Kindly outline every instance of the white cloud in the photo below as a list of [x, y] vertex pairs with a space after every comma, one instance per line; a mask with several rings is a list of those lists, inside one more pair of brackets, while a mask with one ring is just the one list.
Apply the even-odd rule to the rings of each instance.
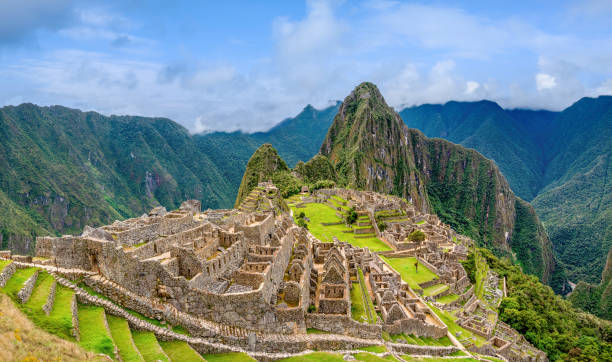
[[555, 77], [552, 76], [548, 74], [543, 73], [539, 73], [535, 76], [537, 91], [541, 91], [553, 88], [557, 85]]
[[[169, 55], [163, 44], [147, 38], [133, 21], [104, 7], [76, 11], [76, 21], [54, 27], [60, 36], [73, 42], [72, 48], [48, 52], [12, 62], [0, 62], [0, 78], [12, 86], [0, 87], [0, 104], [29, 101], [41, 104], [58, 104], [105, 113], [128, 114], [170, 117], [196, 132], [215, 130], [265, 130], [286, 117], [295, 115], [308, 103], [321, 107], [328, 105], [330, 100], [342, 99], [361, 81], [372, 81], [378, 85], [389, 104], [399, 110], [403, 106], [459, 100], [464, 101], [491, 99], [507, 107], [519, 107], [561, 109], [581, 97], [611, 91], [610, 81], [585, 83], [584, 78], [612, 79], [612, 37], [586, 39], [562, 33], [547, 33], [530, 24], [511, 18], [490, 18], [455, 8], [383, 0], [363, 3], [316, 1], [308, 1], [304, 18], [278, 17], [270, 26], [273, 43], [271, 54], [258, 54], [258, 59], [241, 62], [224, 61], [223, 57], [205, 60], [207, 53], [193, 55], [188, 48], [182, 53]], [[80, 45], [100, 41], [120, 49], [95, 52], [78, 51]], [[0, 22], [0, 42], [3, 27]]]
[[480, 84], [478, 82], [474, 81], [467, 81], [466, 84], [465, 94], [469, 95], [474, 94], [474, 93], [480, 86]]

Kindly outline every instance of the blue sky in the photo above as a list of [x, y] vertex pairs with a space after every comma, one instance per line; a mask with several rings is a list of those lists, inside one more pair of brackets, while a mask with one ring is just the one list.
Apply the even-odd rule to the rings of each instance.
[[104, 113], [170, 117], [194, 132], [217, 130], [265, 130], [287, 117], [294, 116], [308, 103], [320, 108], [344, 98], [360, 81], [372, 81], [378, 85], [389, 104], [399, 110], [405, 106], [460, 100], [492, 99], [507, 108], [562, 109], [584, 96], [612, 94], [612, 0], [499, 2], [495, 1], [261, 1], [115, 1], [23, 0], [0, 2], [0, 105], [15, 105], [25, 102], [47, 105], [57, 104]]

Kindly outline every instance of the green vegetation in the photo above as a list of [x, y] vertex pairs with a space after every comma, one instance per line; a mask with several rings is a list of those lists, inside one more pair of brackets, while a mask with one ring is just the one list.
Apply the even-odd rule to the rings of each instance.
[[187, 362], [198, 361], [205, 361], [199, 353], [198, 353], [185, 342], [183, 341], [160, 341], [159, 343], [162, 348], [171, 361], [183, 361]]
[[108, 314], [106, 317], [113, 341], [114, 341], [118, 349], [121, 360], [125, 362], [138, 361], [144, 361], [133, 343], [130, 329], [128, 323], [125, 319], [117, 317]]
[[345, 222], [350, 225], [354, 224], [358, 217], [354, 207], [351, 207], [348, 211], [345, 216]]
[[211, 362], [252, 362], [257, 361], [244, 353], [225, 353], [223, 354], [204, 354], [203, 356], [206, 361]]
[[9, 265], [12, 261], [10, 260], [0, 260], [0, 272], [2, 272], [5, 267]]
[[307, 328], [307, 334], [328, 334], [331, 332], [321, 330], [314, 328]]
[[529, 342], [546, 353], [550, 360], [564, 359], [583, 360], [612, 360], [612, 323], [597, 318], [572, 308], [571, 303], [554, 294], [552, 289], [540, 283], [537, 278], [522, 273], [520, 267], [512, 264], [506, 260], [499, 259], [490, 252], [484, 249], [478, 251], [485, 257], [489, 267], [507, 280], [508, 297], [502, 300], [499, 310], [500, 319], [507, 323], [526, 337]]
[[381, 258], [401, 275], [402, 280], [409, 284], [410, 287], [415, 290], [421, 289], [420, 284], [437, 278], [437, 275], [423, 265], [421, 265], [417, 272], [415, 265], [417, 259], [413, 257], [401, 258], [389, 258], [381, 256]]
[[39, 269], [35, 268], [26, 268], [24, 269], [17, 269], [11, 278], [7, 282], [2, 290], [7, 294], [14, 300], [16, 300], [17, 294], [21, 289], [26, 281]]
[[[425, 233], [420, 230], [416, 229], [418, 230], [415, 230], [408, 235], [408, 240], [419, 243], [425, 240], [426, 236]], [[424, 221], [420, 222], [423, 223], [424, 223]]]
[[80, 335], [80, 339], [79, 343], [84, 349], [99, 353], [102, 353], [110, 356], [114, 356], [114, 344], [105, 324], [105, 313], [103, 308], [93, 306], [79, 305], [78, 310], [78, 314]]
[[[342, 219], [337, 216], [335, 211], [330, 206], [320, 203], [310, 203], [301, 208], [292, 207], [294, 214], [304, 212], [310, 221], [308, 225], [309, 231], [316, 237], [322, 241], [330, 243], [335, 235], [338, 239], [359, 247], [367, 247], [374, 251], [381, 251], [392, 250], [389, 246], [374, 236], [363, 238], [356, 238], [354, 233], [345, 225]], [[342, 223], [339, 225], [335, 225], [323, 226], [322, 223]]]
[[423, 296], [434, 296], [443, 292], [449, 289], [449, 286], [445, 284], [437, 284], [423, 289]]
[[382, 353], [387, 352], [387, 348], [383, 345], [374, 345], [376, 346], [371, 346], [360, 348], [357, 349], [362, 350], [369, 352], [380, 353]]
[[167, 356], [159, 344], [155, 336], [152, 332], [132, 331], [132, 336], [135, 343], [142, 356], [146, 362], [153, 362], [157, 361], [170, 362]]
[[449, 312], [438, 309], [432, 305], [429, 306], [448, 328], [449, 332], [455, 336], [459, 331], [462, 339], [469, 338], [473, 341], [476, 346], [481, 346], [486, 343], [486, 339], [467, 330], [457, 325], [456, 320], [459, 319]]
[[453, 302], [457, 300], [459, 297], [458, 295], [454, 294], [451, 293], [441, 297], [437, 298], [436, 301], [443, 304], [448, 304]]

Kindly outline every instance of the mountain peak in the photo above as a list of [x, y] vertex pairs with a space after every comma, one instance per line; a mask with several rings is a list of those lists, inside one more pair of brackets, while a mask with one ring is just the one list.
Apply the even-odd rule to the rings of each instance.
[[235, 204], [237, 208], [245, 197], [261, 182], [268, 181], [266, 178], [279, 171], [290, 171], [286, 163], [281, 158], [274, 147], [269, 143], [265, 143], [256, 150], [248, 161], [238, 193]]

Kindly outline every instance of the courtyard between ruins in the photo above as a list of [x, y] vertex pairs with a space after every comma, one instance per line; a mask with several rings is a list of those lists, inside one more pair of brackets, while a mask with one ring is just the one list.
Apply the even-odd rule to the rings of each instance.
[[[306, 190], [283, 201], [273, 183], [265, 182], [256, 186], [237, 209], [202, 211], [198, 201], [185, 201], [178, 210], [168, 211], [161, 206], [142, 216], [98, 228], [87, 227], [81, 236], [38, 237], [35, 258], [1, 253], [0, 284], [20, 304], [34, 303], [45, 313], [31, 315], [43, 326], [52, 325], [56, 314], [65, 320], [62, 335], [95, 351], [124, 358], [123, 354], [141, 355], [144, 360], [173, 355], [250, 356], [264, 360], [282, 359], [314, 350], [348, 354], [359, 359], [359, 348], [373, 349], [367, 353], [397, 361], [408, 355], [429, 355], [437, 358], [483, 356], [513, 360], [545, 358], [542, 353], [528, 344], [522, 336], [498, 320], [496, 311], [505, 292], [505, 280], [491, 271], [479, 256], [471, 239], [458, 234], [434, 215], [420, 213], [405, 199], [371, 192], [337, 189]], [[476, 255], [476, 283], [472, 284], [461, 263], [470, 251]], [[123, 344], [114, 335], [127, 335], [134, 343]], [[158, 351], [147, 357], [138, 350]], [[411, 237], [422, 233], [421, 241]], [[91, 326], [110, 325], [99, 330]]]

